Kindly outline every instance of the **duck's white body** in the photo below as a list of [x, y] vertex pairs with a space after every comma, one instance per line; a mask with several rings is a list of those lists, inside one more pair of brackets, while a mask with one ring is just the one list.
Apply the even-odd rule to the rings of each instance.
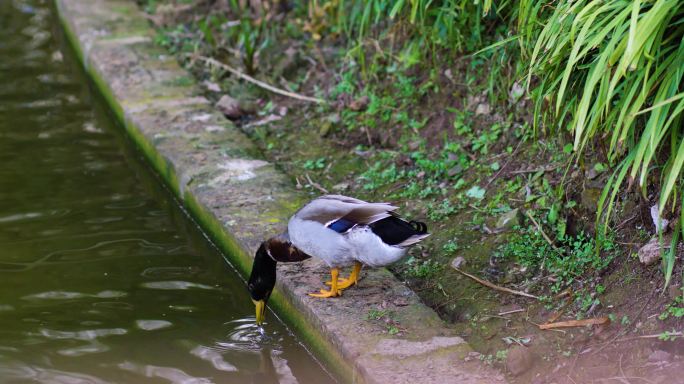
[[385, 203], [371, 203], [340, 195], [326, 195], [313, 200], [297, 212], [288, 222], [288, 236], [293, 245], [309, 255], [320, 258], [332, 268], [346, 267], [358, 262], [371, 267], [379, 267], [388, 265], [397, 261], [405, 255], [407, 247], [416, 243], [430, 235], [426, 232], [408, 231], [404, 228], [405, 238], [399, 238], [400, 242], [390, 245], [373, 231], [373, 224], [390, 217], [412, 227], [393, 213], [398, 207]]
[[406, 254], [407, 248], [403, 247], [393, 246], [386, 244], [376, 235], [372, 231], [369, 227], [361, 227], [351, 231], [347, 237], [349, 242], [354, 245], [354, 256], [355, 260], [360, 262], [365, 265], [372, 267], [382, 267], [393, 263], [399, 260]]

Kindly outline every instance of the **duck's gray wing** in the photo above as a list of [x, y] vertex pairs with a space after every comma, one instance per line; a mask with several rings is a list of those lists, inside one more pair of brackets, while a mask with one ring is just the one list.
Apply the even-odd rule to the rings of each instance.
[[297, 212], [295, 216], [297, 219], [317, 222], [327, 227], [341, 220], [351, 225], [367, 225], [392, 215], [392, 211], [399, 208], [388, 203], [372, 203], [341, 195], [325, 195], [313, 200]]

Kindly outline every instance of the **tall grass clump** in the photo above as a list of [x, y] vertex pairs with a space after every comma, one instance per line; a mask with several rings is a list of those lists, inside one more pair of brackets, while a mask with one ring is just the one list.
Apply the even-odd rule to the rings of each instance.
[[426, 0], [332, 0], [336, 7], [335, 18], [338, 29], [349, 38], [361, 44], [366, 37], [384, 33], [396, 34], [400, 31], [412, 37], [413, 42], [426, 49], [444, 48], [456, 52], [472, 51], [481, 47], [485, 26], [497, 23], [509, 15], [505, 12], [513, 9], [509, 0], [493, 4], [491, 0], [444, 0], [440, 1]]
[[[609, 186], [613, 190], [609, 199], [611, 203], [625, 178], [644, 188], [652, 170], [661, 169], [660, 212], [664, 210], [668, 201], [676, 192], [674, 187], [682, 181], [682, 165], [684, 161], [684, 133], [682, 129], [684, 56], [684, 2], [677, 0], [642, 1], [638, 0], [580, 0], [559, 2], [549, 14], [536, 40], [530, 59], [529, 80], [536, 77], [539, 84], [535, 90], [538, 112], [544, 103], [550, 104], [546, 110], [558, 127], [567, 126], [574, 136], [574, 149], [580, 152], [597, 139], [606, 139], [608, 159], [613, 163], [621, 162]], [[528, 9], [541, 12], [527, 1], [523, 0]], [[612, 204], [603, 204], [609, 213]]]
[[[373, 0], [367, 1], [355, 0], [350, 2], [346, 12], [348, 17], [339, 19], [346, 33], [351, 37], [358, 39], [362, 39], [370, 34], [373, 25], [382, 21], [401, 24], [412, 28], [414, 32], [419, 33], [417, 37], [429, 46], [444, 46], [459, 50], [463, 49], [466, 43], [471, 41], [476, 42], [479, 38], [481, 15], [483, 11], [482, 4], [476, 4], [472, 1], [463, 1], [449, 0], [436, 3], [432, 1], [420, 0], [410, 1], [400, 0], [396, 1], [380, 0]], [[466, 31], [470, 32], [471, 36], [465, 36]]]

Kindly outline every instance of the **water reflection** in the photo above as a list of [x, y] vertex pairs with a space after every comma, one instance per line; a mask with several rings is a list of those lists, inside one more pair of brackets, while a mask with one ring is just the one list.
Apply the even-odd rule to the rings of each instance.
[[253, 307], [242, 281], [175, 206], [157, 180], [136, 160], [139, 155], [126, 148], [109, 123], [107, 112], [94, 103], [83, 78], [69, 67], [74, 64], [69, 55], [60, 53], [52, 33], [55, 22], [47, 0], [0, 0], [0, 190], [0, 377], [0, 383], [250, 383], [330, 383], [330, 378], [284, 326], [272, 318], [265, 331], [254, 324]]

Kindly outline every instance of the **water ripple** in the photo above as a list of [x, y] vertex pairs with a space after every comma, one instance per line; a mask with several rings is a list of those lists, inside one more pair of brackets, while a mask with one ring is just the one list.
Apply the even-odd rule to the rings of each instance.
[[123, 291], [109, 290], [102, 291], [95, 294], [88, 294], [79, 292], [65, 291], [57, 290], [59, 291], [48, 291], [21, 297], [25, 300], [67, 300], [89, 298], [119, 298], [127, 296], [127, 293]]
[[13, 379], [24, 380], [28, 382], [60, 384], [108, 384], [108, 382], [87, 374], [77, 373], [54, 369], [49, 369], [28, 365], [24, 362], [17, 361], [15, 362], [7, 362], [0, 365], [0, 376], [4, 379]]
[[141, 276], [151, 278], [169, 278], [185, 276], [194, 275], [198, 274], [202, 270], [198, 267], [194, 266], [189, 266], [187, 267], [151, 267], [144, 270], [141, 274]]
[[167, 290], [182, 290], [195, 289], [214, 290], [218, 290], [219, 288], [203, 284], [186, 281], [157, 281], [155, 282], [147, 282], [140, 285], [143, 287], [152, 289]]
[[7, 223], [12, 222], [23, 221], [37, 218], [43, 216], [43, 214], [39, 212], [27, 212], [25, 213], [15, 214], [7, 216], [1, 217], [0, 218], [0, 223]]
[[210, 384], [213, 382], [207, 378], [200, 378], [192, 376], [182, 370], [177, 368], [140, 364], [128, 361], [118, 364], [119, 368], [126, 371], [133, 372], [148, 378], [160, 378], [165, 379], [174, 384]]
[[91, 343], [73, 348], [69, 348], [58, 350], [57, 353], [63, 356], [74, 357], [78, 357], [91, 354], [105, 352], [110, 350], [110, 347], [101, 343], [94, 339]]
[[232, 372], [236, 372], [239, 370], [235, 366], [225, 361], [221, 353], [211, 348], [206, 347], [202, 346], [198, 346], [189, 352], [195, 356], [199, 357], [199, 358], [210, 362], [214, 368], [221, 371]]
[[137, 328], [147, 331], [151, 331], [163, 329], [168, 328], [173, 326], [173, 323], [163, 320], [136, 320], [135, 324]]
[[119, 328], [110, 328], [74, 331], [61, 331], [44, 328], [39, 330], [38, 334], [30, 334], [33, 336], [39, 335], [52, 340], [61, 340], [66, 339], [86, 341], [90, 341], [102, 337], [117, 335], [124, 335], [128, 333], [127, 329]]

